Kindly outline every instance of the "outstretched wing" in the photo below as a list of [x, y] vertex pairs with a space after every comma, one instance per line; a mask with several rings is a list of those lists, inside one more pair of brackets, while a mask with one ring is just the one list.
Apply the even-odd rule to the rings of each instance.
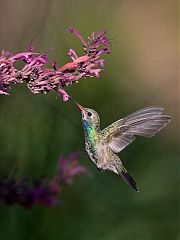
[[102, 131], [103, 140], [106, 142], [114, 153], [118, 153], [119, 152], [135, 140], [135, 135], [137, 135], [149, 138], [153, 136], [170, 122], [171, 118], [171, 117], [165, 115], [161, 115], [164, 109], [159, 107], [149, 106], [151, 107], [144, 108], [129, 115], [124, 118], [117, 121], [112, 124], [103, 130]]

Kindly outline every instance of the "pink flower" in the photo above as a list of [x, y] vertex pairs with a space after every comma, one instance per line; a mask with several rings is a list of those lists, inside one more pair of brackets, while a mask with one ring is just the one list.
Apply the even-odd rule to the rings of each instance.
[[59, 89], [58, 92], [59, 93], [63, 95], [63, 100], [64, 102], [68, 101], [71, 97], [69, 96], [65, 90], [61, 89]]
[[[76, 29], [70, 26], [67, 30], [74, 35], [79, 38], [84, 48], [84, 52], [82, 56], [78, 56], [76, 52], [71, 48], [68, 53], [73, 62], [69, 62], [62, 66], [58, 68], [56, 61], [49, 61], [47, 54], [43, 54], [35, 52], [31, 43], [28, 51], [26, 52], [19, 53], [15, 55], [12, 54], [7, 51], [3, 50], [0, 56], [0, 94], [8, 95], [7, 90], [10, 87], [11, 83], [17, 84], [25, 82], [29, 90], [33, 93], [46, 93], [53, 90], [59, 93], [59, 89], [63, 88], [63, 87], [72, 85], [73, 83], [77, 83], [82, 78], [92, 77], [94, 76], [98, 78], [100, 77], [100, 73], [103, 69], [104, 65], [104, 60], [102, 57], [103, 54], [109, 54], [109, 41], [106, 36], [106, 31], [104, 30], [98, 33], [94, 33], [89, 37], [87, 43], [84, 39]], [[19, 60], [24, 61], [25, 66], [20, 70], [15, 67], [14, 63]], [[46, 67], [48, 63], [52, 66], [48, 68]], [[69, 99], [64, 96], [64, 100], [66, 101]]]
[[82, 173], [86, 173], [87, 171], [87, 169], [83, 166], [79, 165], [77, 158], [79, 157], [79, 153], [77, 152], [76, 152], [72, 154], [67, 158], [68, 157], [61, 157], [59, 160], [58, 168], [57, 170], [56, 177], [56, 181], [60, 183], [69, 184], [71, 184], [73, 181], [74, 176], [78, 175]]
[[34, 179], [28, 177], [17, 180], [13, 179], [15, 178], [0, 177], [0, 201], [10, 206], [14, 204], [18, 204], [28, 209], [32, 207], [33, 205], [40, 204], [47, 207], [53, 207], [59, 203], [58, 197], [61, 190], [61, 186], [67, 186], [68, 184], [72, 184], [75, 176], [88, 171], [84, 166], [79, 165], [78, 159], [79, 155], [78, 153], [74, 153], [67, 157], [62, 157], [59, 159], [57, 169], [51, 179], [46, 178], [38, 177]]

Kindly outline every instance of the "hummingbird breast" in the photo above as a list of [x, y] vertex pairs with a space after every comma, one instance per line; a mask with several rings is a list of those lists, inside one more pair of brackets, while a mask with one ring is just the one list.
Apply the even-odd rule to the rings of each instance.
[[99, 169], [104, 170], [109, 170], [115, 172], [117, 175], [118, 173], [116, 167], [119, 169], [121, 168], [121, 162], [118, 156], [114, 154], [104, 140], [103, 140], [101, 132], [93, 128], [86, 122], [83, 123], [85, 138], [85, 142], [86, 150], [90, 158], [96, 165]]

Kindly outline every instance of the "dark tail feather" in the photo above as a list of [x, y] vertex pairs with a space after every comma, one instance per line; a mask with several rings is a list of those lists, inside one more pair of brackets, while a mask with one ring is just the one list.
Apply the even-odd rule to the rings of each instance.
[[120, 175], [127, 184], [136, 191], [139, 192], [139, 190], [137, 186], [135, 181], [133, 179], [127, 172], [128, 171], [122, 170], [120, 174]]

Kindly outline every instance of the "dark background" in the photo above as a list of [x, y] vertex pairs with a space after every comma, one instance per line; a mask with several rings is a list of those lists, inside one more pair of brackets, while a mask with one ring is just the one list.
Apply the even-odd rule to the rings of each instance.
[[84, 240], [130, 240], [134, 239], [143, 240], [166, 240], [179, 239], [178, 230], [179, 152], [178, 106], [179, 102], [177, 65], [178, 53], [177, 49], [178, 41], [177, 19], [178, 11], [178, 1], [166, 0], [153, 1], [127, 0], [82, 1], [34, 0], [6, 0], [0, 2], [0, 49], [6, 49], [14, 53], [25, 51], [29, 43], [33, 38], [36, 50], [42, 52], [54, 48], [50, 56], [62, 65], [68, 61], [67, 51], [71, 48], [82, 54], [82, 47], [79, 41], [73, 36], [65, 31], [68, 26], [75, 26], [86, 38], [93, 31], [107, 29], [109, 38], [112, 38], [111, 55], [106, 56], [105, 70], [101, 73], [101, 78], [81, 79], [80, 83], [65, 89], [84, 106], [96, 109], [101, 117], [101, 124], [103, 128], [117, 119], [143, 107], [151, 105], [161, 106], [165, 108], [165, 113], [173, 117], [171, 124], [151, 139], [139, 138], [120, 155], [129, 172], [136, 180], [140, 189], [139, 193], [133, 192], [121, 179], [110, 173], [100, 173], [90, 161], [84, 150], [84, 141], [80, 113], [72, 103], [65, 103], [56, 98], [54, 92], [47, 95], [32, 95], [23, 84], [12, 88], [10, 97], [0, 96], [0, 175], [11, 174], [17, 166], [17, 177], [26, 176], [51, 175], [55, 168], [58, 157], [62, 154], [68, 154], [77, 150], [82, 152], [80, 162], [89, 169], [89, 174], [77, 177], [73, 185], [65, 189], [60, 196], [62, 203], [54, 208], [45, 208], [41, 206], [36, 206], [27, 211], [19, 206], [8, 207], [0, 203], [0, 240], [50, 240], [58, 239], [69, 240], [73, 239]]

